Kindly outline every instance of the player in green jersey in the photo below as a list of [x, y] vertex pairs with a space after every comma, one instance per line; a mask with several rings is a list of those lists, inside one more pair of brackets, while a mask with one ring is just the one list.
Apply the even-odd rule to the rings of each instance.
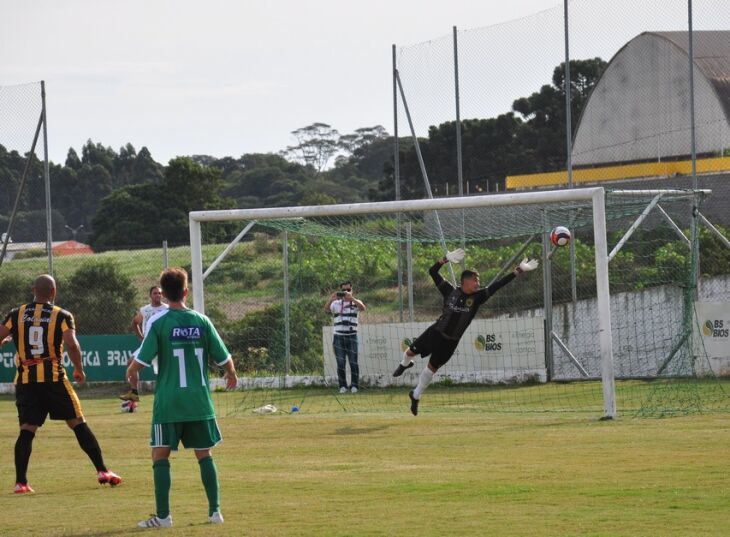
[[217, 470], [210, 452], [221, 440], [208, 385], [208, 361], [212, 361], [224, 369], [227, 389], [234, 389], [237, 384], [237, 376], [231, 356], [212, 323], [206, 316], [186, 307], [188, 274], [183, 268], [170, 268], [162, 272], [160, 280], [163, 295], [168, 300], [169, 308], [158, 313], [148, 321], [148, 331], [139, 350], [127, 370], [127, 379], [137, 382], [140, 369], [151, 365], [152, 358], [158, 356], [158, 373], [155, 391], [150, 443], [152, 451], [156, 512], [152, 517], [139, 523], [141, 528], [172, 527], [169, 502], [171, 479], [169, 457], [172, 450], [177, 450], [180, 440], [185, 448], [194, 450], [200, 466], [201, 477], [209, 503], [208, 521], [216, 525], [223, 522], [219, 501], [219, 486]]

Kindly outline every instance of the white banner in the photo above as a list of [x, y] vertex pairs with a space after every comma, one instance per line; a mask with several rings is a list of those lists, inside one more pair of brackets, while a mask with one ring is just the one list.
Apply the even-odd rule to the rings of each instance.
[[[439, 370], [439, 380], [447, 378], [459, 383], [508, 383], [523, 382], [527, 380], [546, 381], [546, 374], [544, 354], [544, 332], [543, 317], [508, 319], [480, 319], [473, 321], [464, 334], [451, 360]], [[397, 323], [370, 325], [361, 324], [358, 337], [358, 361], [361, 385], [385, 386], [395, 382], [392, 373], [400, 362], [404, 351], [431, 323]], [[333, 347], [333, 328], [327, 325], [323, 330], [324, 373], [328, 382], [337, 383], [336, 364]], [[415, 360], [416, 366], [408, 370], [401, 379], [413, 383], [428, 361], [417, 356]], [[346, 368], [349, 380], [349, 364]]]
[[730, 376], [730, 303], [709, 304], [709, 303], [695, 302], [697, 323], [694, 323], [693, 339], [695, 351], [695, 370], [697, 375], [707, 375], [713, 373], [718, 376]]

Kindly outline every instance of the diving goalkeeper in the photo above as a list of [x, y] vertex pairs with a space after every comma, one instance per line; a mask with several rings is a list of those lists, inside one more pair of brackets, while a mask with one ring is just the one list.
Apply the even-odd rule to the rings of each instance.
[[436, 262], [428, 271], [444, 298], [442, 315], [418, 337], [404, 353], [402, 361], [392, 375], [399, 378], [406, 369], [415, 366], [412, 357], [419, 353], [422, 357], [430, 356], [429, 362], [420, 375], [418, 384], [415, 389], [409, 392], [412, 414], [417, 415], [419, 402], [422, 394], [432, 380], [435, 373], [450, 360], [463, 334], [475, 316], [479, 308], [483, 304], [495, 293], [522, 273], [534, 270], [538, 267], [538, 261], [524, 259], [512, 272], [486, 288], [480, 288], [479, 272], [464, 269], [460, 277], [461, 286], [455, 288], [439, 274], [440, 268], [448, 262], [459, 263], [464, 259], [465, 253], [462, 249], [457, 249]]

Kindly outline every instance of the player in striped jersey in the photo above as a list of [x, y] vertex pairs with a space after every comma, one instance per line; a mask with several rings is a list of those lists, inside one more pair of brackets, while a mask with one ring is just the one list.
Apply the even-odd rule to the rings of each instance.
[[85, 381], [80, 346], [76, 337], [74, 319], [71, 313], [53, 304], [56, 294], [55, 280], [50, 275], [41, 275], [35, 279], [32, 289], [34, 301], [11, 310], [0, 326], [0, 342], [10, 335], [17, 350], [15, 360], [17, 369], [14, 381], [20, 430], [15, 446], [16, 483], [14, 492], [20, 494], [34, 492], [28, 484], [27, 473], [33, 442], [37, 429], [43, 425], [47, 417], [53, 420], [64, 420], [74, 432], [80, 446], [96, 467], [98, 483], [115, 486], [123, 482], [120, 477], [105, 466], [98, 441], [86, 423], [79, 400], [67, 376], [62, 363], [64, 344], [73, 365], [73, 378], [79, 385]]

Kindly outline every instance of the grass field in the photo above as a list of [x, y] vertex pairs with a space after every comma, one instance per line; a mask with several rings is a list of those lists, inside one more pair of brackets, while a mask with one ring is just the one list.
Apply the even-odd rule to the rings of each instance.
[[[406, 412], [406, 392], [402, 412], [344, 412], [277, 414], [261, 416], [249, 413], [219, 419], [225, 442], [214, 451], [222, 482], [222, 509], [227, 522], [221, 527], [208, 526], [206, 502], [193, 454], [181, 452], [172, 457], [173, 479], [171, 505], [175, 527], [170, 530], [135, 530], [136, 522], [154, 511], [151, 467], [147, 444], [152, 396], [144, 396], [139, 413], [123, 415], [112, 396], [80, 392], [90, 426], [100, 440], [108, 465], [126, 479], [117, 489], [98, 487], [91, 465], [64, 424], [48, 422], [36, 436], [28, 478], [36, 494], [14, 497], [13, 447], [18, 429], [13, 397], [0, 398], [2, 506], [1, 535], [117, 535], [161, 531], [166, 535], [337, 536], [451, 536], [474, 535], [517, 536], [721, 536], [730, 534], [728, 514], [730, 490], [728, 414], [698, 414], [668, 419], [622, 419], [604, 423], [584, 414], [556, 413], [522, 414], [441, 411], [432, 408], [415, 418]], [[234, 407], [241, 394], [215, 394], [220, 410]]]

